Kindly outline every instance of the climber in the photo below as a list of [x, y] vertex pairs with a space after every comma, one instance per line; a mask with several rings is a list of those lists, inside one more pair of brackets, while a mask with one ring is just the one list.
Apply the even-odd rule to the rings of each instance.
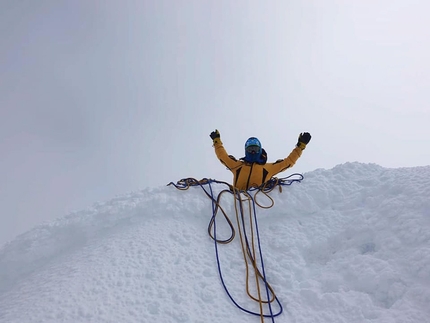
[[258, 187], [269, 180], [277, 174], [286, 170], [294, 165], [311, 139], [311, 135], [307, 132], [302, 133], [299, 135], [297, 144], [288, 157], [284, 159], [280, 159], [273, 163], [267, 163], [267, 154], [258, 139], [254, 137], [250, 137], [245, 144], [245, 156], [238, 161], [234, 156], [228, 155], [221, 141], [219, 131], [215, 130], [210, 135], [213, 141], [213, 145], [216, 154], [219, 159], [233, 174], [233, 186], [241, 190], [246, 190], [253, 187]]

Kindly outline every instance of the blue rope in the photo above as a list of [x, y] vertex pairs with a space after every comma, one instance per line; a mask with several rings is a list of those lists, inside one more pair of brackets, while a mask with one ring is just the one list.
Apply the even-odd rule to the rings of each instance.
[[[224, 289], [231, 301], [241, 310], [249, 314], [253, 315], [260, 316], [260, 313], [253, 312], [245, 308], [238, 304], [229, 291], [226, 285], [222, 272], [218, 248], [218, 242], [216, 238], [216, 226], [215, 215], [216, 217], [215, 209], [216, 207], [214, 201], [216, 201], [213, 196], [213, 192], [212, 188], [211, 183], [208, 183], [210, 189], [212, 200], [212, 205], [213, 217], [212, 215], [214, 230], [214, 244], [216, 257], [217, 265], [218, 270], [220, 279]], [[264, 317], [272, 317], [280, 315], [282, 312], [282, 306], [279, 300], [276, 298], [277, 301], [281, 309], [279, 313], [269, 315], [264, 315]], [[265, 279], [264, 280], [267, 290], [267, 283]], [[249, 244], [248, 247], [249, 249]]]
[[261, 246], [257, 218], [255, 204], [254, 198], [250, 197], [252, 200], [253, 212], [256, 232], [259, 251], [263, 277], [262, 277], [265, 284], [267, 300], [268, 300], [268, 305], [270, 313], [270, 315], [272, 318], [272, 322], [274, 322], [274, 317], [278, 316], [279, 315], [283, 312], [283, 308], [277, 296], [275, 294], [275, 299], [278, 304], [280, 308], [279, 313], [275, 314], [273, 314], [272, 305], [270, 301], [270, 293], [268, 285], [266, 276], [264, 263]]
[[[266, 291], [267, 300], [268, 308], [269, 306], [270, 315], [268, 314], [263, 315], [264, 317], [268, 317], [272, 318], [272, 322], [274, 322], [274, 317], [279, 316], [283, 312], [283, 308], [277, 296], [275, 295], [275, 299], [279, 307], [279, 312], [274, 314], [272, 309], [272, 305], [270, 299], [270, 294], [269, 285], [267, 281], [264, 264], [262, 252], [259, 232], [258, 228], [258, 224], [256, 212], [255, 202], [252, 196], [248, 195], [252, 202], [253, 214], [257, 239], [257, 243], [258, 247], [261, 264], [262, 274], [262, 279], [264, 283]], [[246, 245], [248, 251], [248, 255], [251, 255], [251, 250], [249, 240], [247, 236], [246, 230], [243, 229], [244, 236]], [[242, 225], [244, 229], [245, 228], [245, 223], [244, 221], [242, 204], [240, 204], [240, 210], [242, 217]], [[250, 314], [261, 316], [261, 314], [253, 312]], [[255, 264], [255, 259], [250, 258]]]
[[[300, 183], [304, 178], [305, 177], [301, 174], [299, 173], [295, 173], [283, 178], [271, 178], [270, 180], [258, 187], [252, 187], [247, 190], [250, 191], [260, 190], [263, 192], [271, 191], [277, 185], [285, 186], [289, 186], [296, 182]], [[294, 176], [298, 176], [298, 178], [293, 178]]]
[[[214, 193], [212, 187], [212, 183], [222, 183], [231, 186], [227, 183], [205, 178], [199, 181], [190, 178], [179, 180], [176, 184], [172, 182], [167, 185], [174, 185], [176, 188], [184, 190], [191, 186], [200, 186], [211, 200], [212, 212], [211, 222], [213, 223], [213, 238], [218, 271], [221, 282], [225, 291], [232, 302], [241, 310], [252, 315], [261, 316], [261, 314], [246, 309], [237, 303], [230, 293], [225, 283], [221, 267], [218, 248], [218, 241], [216, 237], [216, 226], [217, 200], [214, 196]], [[280, 315], [283, 311], [282, 305], [277, 296], [275, 295], [275, 299], [279, 307], [279, 311], [277, 313], [273, 313], [272, 305], [270, 299], [270, 292], [269, 285], [267, 281], [261, 246], [255, 203], [255, 199], [249, 194], [248, 195], [252, 201], [253, 214], [257, 239], [258, 250], [261, 263], [262, 277], [261, 277], [265, 285], [268, 306], [269, 308], [270, 314], [263, 314], [263, 317], [272, 318], [272, 322], [275, 322], [274, 318]], [[286, 177], [278, 179], [273, 177], [269, 181], [257, 188], [251, 188], [247, 191], [261, 190], [263, 192], [268, 192], [274, 189], [276, 185], [288, 186], [295, 182], [299, 183], [303, 180], [304, 176], [298, 173], [294, 173]], [[251, 250], [248, 238], [245, 229], [243, 230], [248, 254], [251, 255]], [[242, 203], [240, 203], [240, 210], [242, 217], [242, 223], [244, 229], [245, 227]], [[204, 185], [209, 185], [209, 192], [205, 189]], [[233, 194], [232, 190], [230, 189], [229, 193]], [[238, 191], [239, 199], [241, 191]], [[298, 176], [298, 178], [291, 178], [294, 176]]]

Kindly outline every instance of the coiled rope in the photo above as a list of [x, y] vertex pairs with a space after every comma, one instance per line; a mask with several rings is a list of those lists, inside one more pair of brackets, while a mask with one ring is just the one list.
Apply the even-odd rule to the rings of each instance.
[[[258, 188], [252, 188], [247, 191], [242, 191], [225, 182], [205, 178], [199, 181], [193, 178], [181, 179], [176, 184], [172, 182], [167, 185], [172, 185], [181, 190], [186, 190], [193, 186], [200, 186], [208, 197], [211, 199], [212, 207], [212, 215], [208, 227], [208, 233], [214, 242], [218, 271], [221, 282], [228, 296], [235, 305], [244, 312], [254, 315], [260, 316], [261, 322], [264, 322], [264, 318], [271, 318], [273, 323], [275, 318], [283, 312], [283, 308], [273, 289], [267, 281], [262, 253], [256, 213], [256, 205], [262, 208], [267, 209], [274, 205], [274, 201], [268, 194], [277, 187], [281, 193], [283, 185], [290, 185], [295, 182], [301, 182], [303, 175], [296, 173], [284, 178], [273, 178]], [[233, 224], [220, 204], [221, 195], [227, 192], [234, 196], [234, 204], [236, 215], [236, 222], [239, 234], [242, 252], [244, 259], [246, 270], [246, 290], [249, 297], [253, 300], [259, 303], [259, 313], [254, 312], [246, 309], [237, 303], [229, 291], [225, 283], [222, 272], [218, 248], [218, 244], [225, 244], [229, 243], [234, 239], [236, 232]], [[231, 233], [227, 239], [221, 239], [217, 238], [216, 224], [215, 218], [220, 209], [230, 229]], [[221, 191], [215, 199], [211, 183], [226, 184], [228, 188]], [[250, 282], [251, 270], [249, 264], [252, 265], [256, 288], [258, 296], [252, 295], [250, 291]], [[258, 203], [256, 199], [259, 193], [264, 194], [270, 201], [269, 206], [264, 206]], [[276, 301], [279, 308], [274, 314], [271, 304]], [[265, 291], [265, 300], [263, 297], [260, 286], [261, 281], [264, 285]], [[268, 306], [269, 314], [265, 314], [263, 307], [264, 303]], [[245, 209], [248, 209], [248, 218], [245, 217]], [[259, 268], [257, 258], [259, 259], [261, 270]], [[209, 188], [209, 191], [205, 189], [206, 184]], [[251, 234], [249, 239], [247, 231]], [[252, 197], [252, 192], [255, 192]]]

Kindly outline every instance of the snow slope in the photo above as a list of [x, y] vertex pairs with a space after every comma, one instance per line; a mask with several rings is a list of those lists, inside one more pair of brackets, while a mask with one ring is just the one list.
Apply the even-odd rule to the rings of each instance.
[[[0, 248], [0, 322], [163, 322], [228, 322], [235, 323], [263, 321], [259, 315], [252, 315], [239, 310], [226, 294], [219, 277], [214, 244], [207, 231], [212, 212], [211, 202], [200, 187], [193, 187], [184, 192], [168, 185], [135, 192], [38, 226]], [[346, 163], [329, 170], [320, 169], [304, 174], [304, 180], [270, 193], [276, 204], [270, 209], [257, 208], [258, 225], [266, 275], [282, 305], [283, 313], [273, 318], [264, 318], [264, 322], [377, 322], [430, 323], [430, 167], [388, 169], [372, 164]], [[245, 267], [237, 234], [230, 244], [218, 245], [218, 253], [224, 280], [235, 301], [245, 308], [259, 314], [259, 304], [251, 300], [246, 293]], [[225, 193], [220, 203], [235, 224], [234, 198]], [[217, 223], [217, 237], [228, 235], [229, 231], [221, 215]], [[216, 193], [226, 188], [221, 184], [213, 184]], [[258, 203], [269, 204], [268, 198], [258, 196]], [[279, 306], [273, 304], [273, 312], [279, 311]]]

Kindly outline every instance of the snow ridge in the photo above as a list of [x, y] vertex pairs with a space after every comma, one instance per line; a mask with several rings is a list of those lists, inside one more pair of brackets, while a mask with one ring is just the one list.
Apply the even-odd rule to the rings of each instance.
[[[170, 186], [147, 189], [125, 195], [41, 225], [11, 241], [0, 249], [0, 322], [259, 322], [260, 318], [249, 315], [237, 309], [225, 294], [219, 280], [214, 253], [214, 245], [206, 231], [212, 213], [210, 201], [198, 186], [182, 192]], [[430, 200], [430, 167], [387, 169], [374, 164], [346, 163], [329, 170], [320, 169], [304, 174], [304, 181], [270, 193], [276, 204], [268, 210], [257, 209], [267, 278], [284, 306], [284, 313], [275, 322], [430, 322]], [[258, 309], [245, 295], [243, 265], [237, 238], [231, 244], [219, 247], [221, 264], [229, 288], [244, 307]], [[234, 213], [233, 200], [222, 198], [222, 205], [232, 218]], [[214, 185], [217, 192], [226, 187]]]

